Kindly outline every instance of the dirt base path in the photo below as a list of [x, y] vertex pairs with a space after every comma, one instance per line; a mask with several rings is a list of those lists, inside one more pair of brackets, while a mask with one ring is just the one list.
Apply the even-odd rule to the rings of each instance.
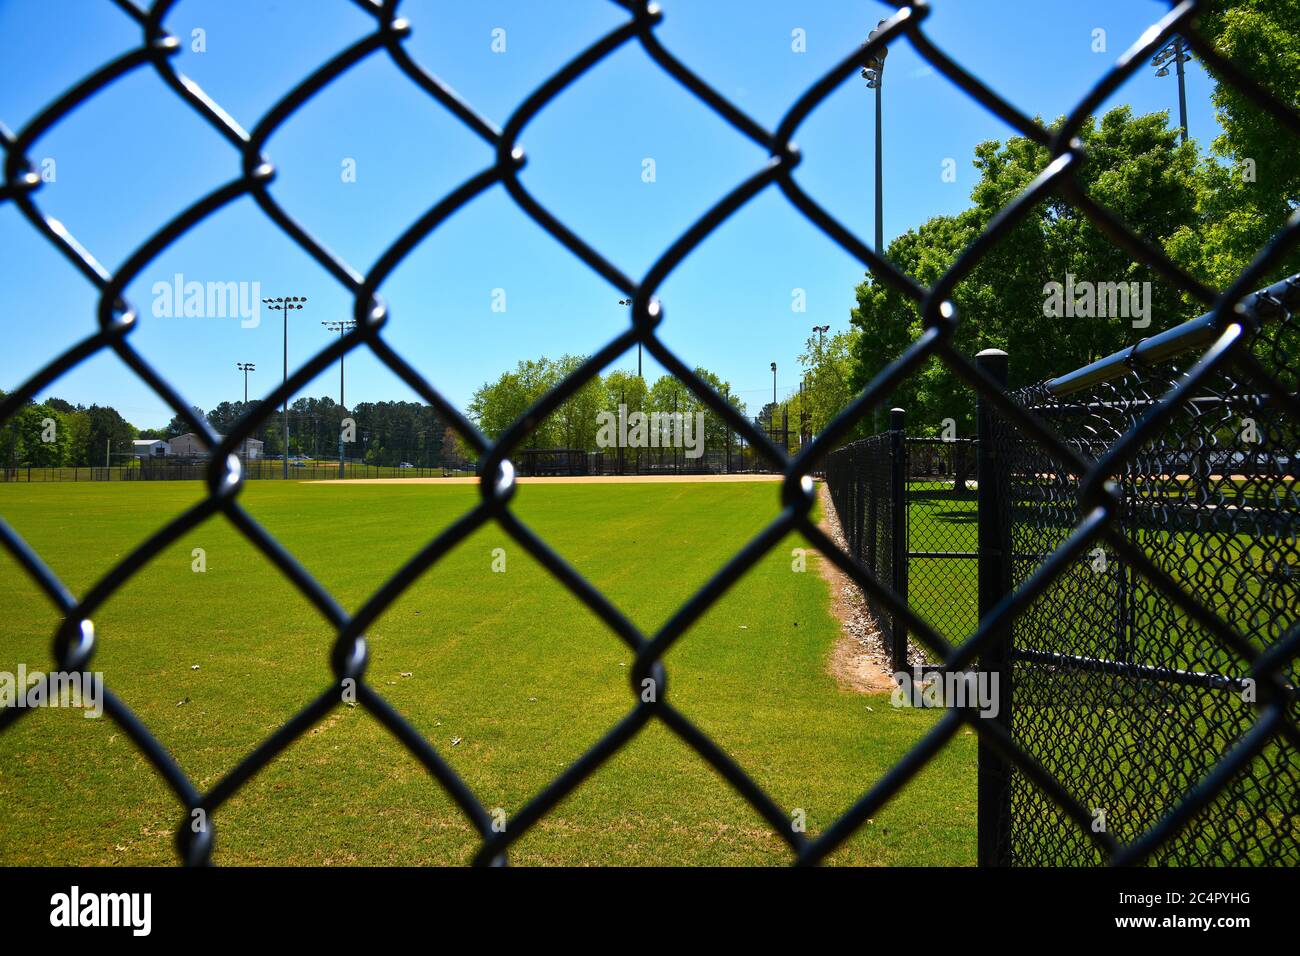
[[[832, 614], [841, 623], [841, 631], [828, 656], [827, 669], [841, 687], [860, 693], [871, 694], [893, 691], [894, 685], [889, 651], [885, 646], [883, 633], [856, 584], [828, 558], [821, 555], [818, 566], [830, 589]], [[847, 551], [847, 545], [825, 483], [818, 482], [818, 489], [823, 515], [820, 527], [841, 548]]]

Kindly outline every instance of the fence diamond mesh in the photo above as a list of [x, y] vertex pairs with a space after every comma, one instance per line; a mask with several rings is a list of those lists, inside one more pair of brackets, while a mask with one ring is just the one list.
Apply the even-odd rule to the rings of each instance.
[[[1123, 501], [1105, 488], [1186, 405], [1184, 384], [1151, 395], [1154, 413], [1125, 429], [1097, 461], [1009, 398], [1002, 387], [953, 344], [962, 317], [951, 302], [952, 290], [1030, 208], [1052, 192], [1084, 211], [1104, 235], [1211, 311], [1213, 338], [1190, 375], [1197, 385], [1233, 364], [1249, 392], [1276, 403], [1271, 419], [1300, 420], [1294, 387], [1244, 351], [1240, 332], [1256, 302], [1243, 304], [1300, 232], [1296, 216], [1229, 290], [1219, 293], [1186, 273], [1078, 187], [1076, 172], [1087, 156], [1074, 137], [1088, 116], [1175, 34], [1205, 63], [1269, 114], [1288, 134], [1300, 133], [1300, 116], [1219, 54], [1194, 28], [1200, 2], [1173, 4], [1053, 130], [1045, 129], [944, 53], [926, 34], [927, 4], [901, 5], [868, 43], [850, 51], [791, 106], [775, 130], [767, 130], [671, 53], [655, 36], [664, 14], [655, 3], [618, 0], [628, 19], [557, 69], [497, 128], [403, 47], [411, 29], [394, 0], [356, 0], [375, 28], [308, 75], [247, 132], [194, 81], [171, 64], [181, 45], [163, 26], [174, 0], [160, 0], [145, 11], [121, 0], [116, 5], [141, 28], [141, 43], [83, 79], [15, 133], [0, 127], [5, 159], [0, 201], [12, 203], [33, 228], [32, 240], [49, 243], [100, 293], [94, 327], [0, 402], [0, 425], [53, 380], [92, 356], [113, 352], [213, 449], [204, 500], [161, 528], [81, 596], [73, 594], [10, 526], [0, 521], [0, 541], [58, 609], [63, 621], [54, 639], [54, 658], [61, 671], [86, 670], [99, 640], [95, 611], [153, 557], [207, 518], [221, 514], [294, 584], [333, 629], [333, 683], [212, 786], [200, 792], [155, 737], [109, 689], [104, 710], [168, 784], [178, 801], [177, 850], [183, 863], [200, 864], [211, 858], [216, 812], [258, 771], [337, 706], [345, 683], [356, 682], [357, 698], [423, 765], [482, 835], [476, 863], [505, 862], [508, 848], [651, 721], [659, 721], [714, 767], [774, 830], [800, 864], [821, 861], [894, 796], [965, 726], [1017, 772], [1017, 785], [1040, 792], [1097, 860], [1140, 862], [1168, 850], [1190, 817], [1212, 800], [1229, 799], [1241, 776], [1279, 734], [1293, 747], [1300, 738], [1292, 708], [1277, 697], [1300, 641], [1294, 626], [1261, 653], [1236, 620], [1220, 617], [1190, 591], [1189, 569], [1161, 563], [1126, 529]], [[1143, 817], [1151, 826], [1118, 836], [1092, 827], [1091, 794], [1078, 792], [1058, 764], [968, 707], [951, 708], [891, 771], [871, 785], [837, 821], [813, 837], [791, 829], [788, 815], [727, 754], [672, 704], [662, 658], [724, 591], [790, 532], [801, 532], [952, 671], [967, 667], [1093, 546], [1112, 547], [1141, 581], [1135, 615], [1163, 614], [1166, 606], [1201, 623], [1209, 637], [1237, 651], [1262, 688], [1258, 701], [1240, 712], [1240, 738], [1167, 782], [1169, 801]], [[495, 521], [619, 636], [634, 653], [628, 713], [595, 744], [496, 831], [484, 806], [431, 745], [366, 680], [366, 629], [424, 571], [472, 531]], [[512, 513], [515, 474], [510, 457], [549, 414], [603, 368], [639, 342], [784, 477], [781, 512], [655, 633], [645, 634]], [[1062, 534], [1012, 597], [987, 612], [970, 638], [957, 646], [916, 616], [871, 569], [838, 550], [814, 522], [812, 471], [905, 378], [937, 358], [1001, 413], [1020, 439], [1037, 443], [1082, 478], [1080, 511], [1060, 514]], [[663, 344], [656, 331], [667, 315], [656, 294], [670, 273], [729, 216], [771, 185], [817, 228], [920, 310], [924, 331], [821, 432], [793, 458], [747, 420]], [[344, 354], [366, 349], [462, 434], [481, 459], [481, 501], [414, 556], [351, 615], [240, 504], [239, 447], [276, 408]], [[387, 342], [384, 329], [393, 320], [378, 291], [406, 256], [475, 197], [499, 185], [534, 222], [632, 301], [630, 324], [492, 442]], [[1052, 160], [932, 286], [924, 286], [889, 263], [800, 187], [792, 174], [801, 160], [792, 138], [807, 116], [886, 45], [907, 42], [940, 74], [1015, 130], [1050, 151]], [[638, 45], [671, 77], [771, 158], [699, 217], [639, 280], [629, 277], [540, 203], [520, 181], [522, 129], [590, 67], [627, 45]], [[150, 262], [207, 217], [241, 197], [250, 197], [266, 217], [353, 296], [356, 327], [308, 360], [221, 438], [194, 411], [166, 370], [152, 366], [130, 342], [142, 314], [122, 293]], [[277, 170], [265, 144], [305, 104], [357, 64], [386, 56], [407, 79], [494, 149], [496, 161], [430, 205], [365, 274], [335, 256], [275, 200], [268, 188]], [[240, 173], [165, 223], [113, 272], [43, 209], [31, 147], [82, 105], [127, 75], [150, 70], [242, 158]], [[8, 729], [26, 711], [0, 710], [0, 729]], [[664, 689], [647, 702], [638, 691], [645, 678]], [[202, 827], [190, 826], [194, 810], [204, 810]]]

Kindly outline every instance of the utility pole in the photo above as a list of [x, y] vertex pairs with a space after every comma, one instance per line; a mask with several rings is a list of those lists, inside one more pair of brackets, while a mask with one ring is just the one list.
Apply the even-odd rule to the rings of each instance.
[[[642, 343], [638, 338], [637, 347], [637, 361], [638, 359], [637, 371], [638, 377], [642, 379]], [[629, 298], [618, 300], [619, 304], [631, 308], [633, 299]]]
[[[249, 372], [255, 371], [255, 363], [237, 363], [237, 368], [243, 372], [244, 386], [244, 414], [247, 410], [248, 398], [248, 376]], [[243, 441], [244, 470], [247, 471], [248, 460], [247, 449], [247, 436]]]
[[[330, 331], [338, 331], [341, 337], [356, 327], [356, 320], [340, 320], [336, 321], [322, 321], [321, 324]], [[342, 422], [340, 426], [338, 443], [339, 463], [339, 478], [343, 479], [345, 475], [345, 454]], [[344, 363], [345, 353], [340, 354], [340, 393], [339, 404], [342, 411], [346, 412], [344, 386]]]
[[[888, 52], [887, 48], [881, 47], [872, 56], [861, 71], [861, 75], [867, 82], [867, 88], [875, 91], [875, 245], [877, 253], [884, 254], [883, 211], [883, 174], [882, 121], [882, 90], [884, 62]], [[874, 40], [881, 32], [886, 20], [882, 18], [868, 36], [868, 42]]]
[[[283, 383], [287, 383], [287, 316], [290, 311], [301, 310], [307, 299], [306, 297], [293, 296], [287, 297], [264, 298], [263, 302], [270, 310], [282, 312], [284, 324], [283, 337]], [[288, 394], [284, 398], [282, 411], [283, 419], [283, 477], [288, 480], [289, 474], [288, 458], [289, 442]]]
[[1186, 52], [1182, 36], [1176, 36], [1170, 41], [1153, 57], [1152, 65], [1157, 67], [1156, 77], [1169, 76], [1169, 61], [1173, 61], [1176, 67], [1181, 135], [1181, 142], [1186, 144], [1188, 137], [1188, 128], [1186, 102], [1184, 63], [1192, 59], [1191, 54]]

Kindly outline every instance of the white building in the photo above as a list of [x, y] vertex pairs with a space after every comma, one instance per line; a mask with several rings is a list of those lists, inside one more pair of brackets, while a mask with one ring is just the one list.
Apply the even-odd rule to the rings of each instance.
[[[173, 457], [184, 458], [207, 458], [207, 449], [194, 433], [187, 433], [170, 439], [170, 453]], [[259, 459], [263, 457], [264, 441], [253, 438], [249, 438], [241, 443], [237, 453], [242, 457], [245, 453], [249, 460]], [[224, 436], [217, 435], [217, 439], [221, 440]]]
[[132, 454], [134, 458], [159, 458], [168, 456], [171, 452], [169, 443], [165, 440], [151, 439], [137, 439], [132, 442], [133, 447]]

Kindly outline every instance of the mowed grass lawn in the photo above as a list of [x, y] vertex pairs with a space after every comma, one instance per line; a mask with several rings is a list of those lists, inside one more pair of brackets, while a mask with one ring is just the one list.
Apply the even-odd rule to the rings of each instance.
[[[582, 605], [493, 524], [477, 532], [428, 570], [370, 630], [369, 681], [445, 756], [487, 807], [514, 813], [631, 709], [631, 653]], [[100, 645], [93, 664], [203, 790], [209, 788], [262, 740], [328, 685], [331, 633], [317, 613], [223, 518], [200, 526], [142, 570], [94, 616]], [[825, 828], [933, 726], [937, 712], [893, 708], [887, 695], [864, 696], [839, 688], [826, 665], [839, 626], [830, 618], [828, 589], [810, 554], [807, 573], [792, 572], [793, 537], [771, 553], [682, 638], [667, 656], [668, 696], [788, 810], [803, 809], [810, 834]], [[468, 862], [478, 842], [474, 830], [426, 772], [363, 707], [339, 707], [262, 771], [214, 815], [220, 864], [448, 864]], [[779, 509], [776, 483], [521, 485], [516, 513], [647, 632], [660, 625]], [[0, 864], [159, 864], [174, 862], [172, 836], [184, 810], [115, 723], [69, 710], [33, 710], [0, 736]], [[703, 760], [658, 722], [653, 722], [511, 848], [516, 864], [778, 864], [790, 861], [785, 845]], [[409, 556], [478, 500], [473, 485], [342, 485], [250, 481], [242, 503], [351, 611]], [[200, 498], [197, 482], [0, 485], [0, 511], [78, 595], [166, 520]], [[857, 864], [973, 864], [975, 852], [975, 735], [964, 731], [830, 861]], [[57, 615], [13, 560], [0, 552], [0, 670], [47, 669]], [[205, 549], [207, 572], [191, 570], [193, 548]], [[506, 573], [490, 569], [498, 546], [506, 551]]]

